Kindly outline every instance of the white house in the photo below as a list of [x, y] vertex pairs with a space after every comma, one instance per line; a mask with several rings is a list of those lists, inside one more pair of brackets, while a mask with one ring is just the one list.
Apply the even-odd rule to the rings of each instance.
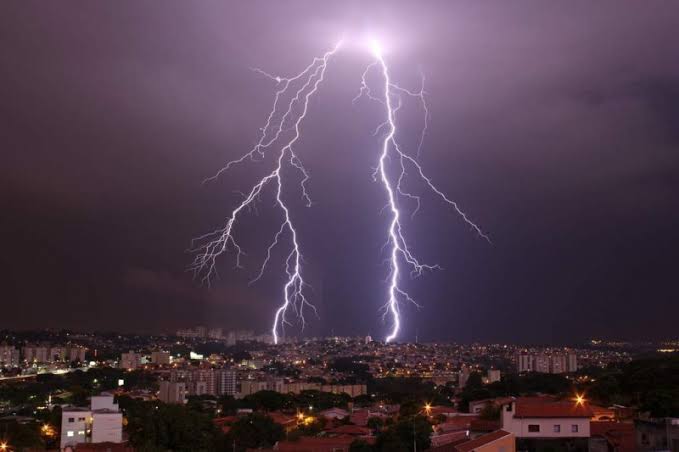
[[113, 395], [103, 392], [100, 396], [92, 396], [90, 408], [65, 407], [62, 412], [61, 439], [60, 443], [61, 451], [70, 446], [75, 446], [80, 443], [94, 443], [109, 442], [118, 443], [122, 442], [122, 414], [114, 400]]
[[502, 406], [502, 429], [513, 434], [518, 438], [553, 439], [586, 438], [590, 437], [590, 420], [594, 413], [585, 401], [560, 401], [547, 397], [523, 397]]

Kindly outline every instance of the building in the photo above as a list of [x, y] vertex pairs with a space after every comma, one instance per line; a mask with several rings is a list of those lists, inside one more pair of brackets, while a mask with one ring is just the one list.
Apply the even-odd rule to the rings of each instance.
[[73, 346], [68, 348], [68, 362], [79, 362], [84, 363], [86, 360], [86, 354], [87, 350], [85, 347], [77, 346]]
[[572, 352], [564, 353], [560, 352], [534, 354], [522, 352], [517, 354], [515, 358], [517, 369], [519, 373], [528, 372], [553, 373], [558, 374], [578, 371], [577, 370], [578, 367], [576, 354]]
[[543, 353], [534, 356], [534, 371], [540, 373], [549, 373], [551, 367], [550, 363], [551, 361], [551, 357]]
[[457, 452], [516, 452], [516, 446], [515, 435], [509, 432], [502, 430], [498, 430], [461, 443], [454, 445], [454, 450]]
[[112, 395], [105, 393], [91, 398], [92, 421], [91, 436], [91, 443], [102, 443], [107, 442], [118, 443], [122, 443], [122, 414]]
[[641, 452], [646, 452], [662, 450], [675, 452], [679, 452], [679, 418], [662, 418], [658, 419], [646, 419], [644, 420], [638, 419], [634, 421], [636, 433], [636, 442], [637, 450]]
[[533, 450], [545, 447], [545, 441], [556, 441], [566, 444], [573, 450], [587, 450], [587, 445], [590, 434], [590, 420], [593, 416], [593, 412], [587, 403], [572, 401], [559, 401], [549, 397], [522, 397], [502, 406], [501, 414], [502, 424], [502, 429], [515, 435], [519, 443], [517, 447], [521, 450]]
[[223, 337], [223, 332], [222, 328], [212, 328], [214, 329], [209, 329], [207, 332], [207, 337], [210, 339], [217, 340], [221, 340]]
[[62, 410], [62, 418], [60, 446], [62, 450], [68, 447], [75, 447], [79, 444], [86, 443], [122, 443], [122, 430], [123, 418], [118, 406], [114, 401], [113, 395], [103, 392], [100, 396], [92, 396], [90, 408], [67, 407]]
[[567, 368], [569, 373], [575, 372], [578, 370], [577, 357], [576, 353], [570, 352], [567, 355], [567, 359], [568, 363]]
[[460, 369], [458, 380], [458, 384], [459, 388], [464, 388], [471, 374], [471, 372], [469, 368], [465, 366], [462, 366], [461, 371]]
[[68, 446], [74, 446], [78, 444], [87, 442], [88, 438], [88, 432], [92, 423], [92, 413], [90, 409], [73, 407], [67, 407], [62, 409], [61, 437], [60, 446], [62, 450]]
[[50, 353], [50, 348], [46, 346], [28, 345], [23, 347], [22, 351], [24, 359], [28, 364], [34, 364], [45, 363], [50, 362], [48, 358]]
[[7, 345], [0, 345], [0, 367], [8, 367], [12, 368], [19, 367], [20, 361], [20, 354], [19, 349], [13, 346]]
[[170, 373], [169, 382], [184, 382], [189, 395], [209, 395], [220, 396], [225, 394], [234, 396], [237, 392], [237, 387], [236, 372], [229, 369], [201, 369], [183, 370], [173, 369]]
[[334, 437], [310, 437], [304, 436], [295, 441], [279, 441], [276, 446], [275, 450], [281, 452], [349, 452], [351, 443], [356, 439], [354, 436], [345, 435]]
[[489, 369], [487, 372], [486, 383], [492, 383], [497, 382], [501, 380], [501, 371], [496, 369]]
[[186, 394], [187, 396], [186, 385], [184, 382], [175, 382], [162, 380], [164, 381], [160, 381], [158, 399], [164, 403], [173, 404], [182, 404], [186, 403]]
[[635, 425], [631, 422], [603, 421], [593, 421], [589, 423], [591, 436], [589, 446], [589, 452], [635, 452], [642, 449], [636, 447], [636, 442]]
[[231, 370], [225, 369], [220, 369], [216, 371], [216, 395], [220, 396], [225, 395], [235, 396], [237, 392], [237, 376], [236, 372]]
[[560, 354], [551, 356], [551, 373], [557, 374], [566, 373], [568, 372], [567, 362], [567, 356], [562, 354]]
[[517, 369], [519, 373], [528, 372], [534, 371], [533, 360], [533, 355], [523, 354], [525, 353], [519, 353], [516, 357], [517, 365]]
[[121, 353], [120, 368], [125, 369], [135, 369], [141, 367], [141, 358], [142, 358], [141, 354], [136, 353], [132, 351], [127, 352], [129, 353]]
[[155, 351], [151, 353], [151, 363], [158, 365], [169, 365], [171, 362], [171, 356], [169, 352], [159, 351]]

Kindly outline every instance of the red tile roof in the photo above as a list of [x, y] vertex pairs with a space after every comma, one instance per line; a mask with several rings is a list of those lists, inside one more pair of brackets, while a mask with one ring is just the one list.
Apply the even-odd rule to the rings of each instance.
[[498, 420], [493, 420], [475, 419], [470, 422], [470, 430], [478, 432], [490, 432], [498, 430], [502, 427], [502, 423]]
[[468, 452], [472, 451], [477, 448], [485, 445], [510, 435], [512, 434], [503, 430], [497, 430], [497, 431], [484, 435], [472, 440], [459, 444], [455, 446], [456, 451], [461, 452]]
[[544, 398], [521, 398], [516, 400], [514, 417], [521, 418], [592, 418], [593, 412], [589, 405], [585, 403], [577, 403], [573, 401], [557, 401]]
[[342, 425], [325, 431], [331, 434], [339, 434], [359, 436], [367, 436], [371, 434], [371, 429], [369, 428], [356, 425]]
[[591, 436], [601, 436], [605, 438], [615, 451], [622, 452], [636, 452], [636, 437], [634, 424], [628, 423], [609, 421], [592, 421], [590, 425]]
[[468, 416], [455, 416], [447, 418], [445, 422], [441, 423], [436, 426], [436, 429], [443, 432], [447, 432], [463, 430], [469, 430], [473, 421], [477, 421], [479, 419], [478, 416]]
[[340, 436], [331, 438], [325, 437], [302, 437], [295, 441], [280, 441], [277, 446], [277, 450], [280, 452], [332, 452], [336, 450], [348, 451], [350, 445], [356, 438], [352, 436]]
[[468, 440], [467, 431], [458, 431], [436, 435], [431, 435], [431, 448], [438, 447], [450, 444]]

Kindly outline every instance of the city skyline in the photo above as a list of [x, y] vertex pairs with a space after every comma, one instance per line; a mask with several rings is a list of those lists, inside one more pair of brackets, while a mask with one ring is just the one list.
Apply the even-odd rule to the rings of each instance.
[[[403, 2], [397, 9], [386, 3], [317, 6], [244, 4], [234, 10], [220, 4], [188, 5], [177, 2], [163, 9], [127, 1], [113, 6], [82, 3], [77, 12], [54, 5], [9, 2], [3, 6], [1, 51], [12, 70], [0, 74], [0, 135], [7, 150], [0, 172], [4, 218], [0, 231], [7, 241], [0, 263], [4, 283], [0, 329], [72, 328], [159, 333], [195, 325], [268, 331], [282, 282], [275, 270], [249, 286], [267, 247], [268, 227], [280, 224], [264, 205], [243, 223], [244, 269], [236, 270], [230, 257], [219, 263], [219, 278], [208, 288], [188, 273], [190, 240], [222, 222], [262, 168], [249, 164], [208, 185], [201, 181], [252, 146], [275, 86], [250, 68], [291, 75], [347, 30], [358, 35], [371, 31], [384, 37], [391, 65], [401, 84], [417, 89], [422, 68], [431, 114], [421, 160], [430, 175], [493, 240], [489, 245], [427, 194], [416, 219], [405, 223], [418, 255], [444, 269], [405, 283], [422, 308], [407, 307], [401, 339], [561, 344], [596, 337], [637, 340], [671, 338], [679, 310], [672, 265], [679, 255], [677, 198], [679, 194], [679, 68], [673, 43], [678, 6], [625, 3], [612, 20], [609, 5], [489, 5], [436, 2], [423, 9]], [[391, 328], [380, 320], [388, 273], [380, 253], [388, 218], [380, 212], [386, 199], [371, 177], [379, 141], [371, 135], [381, 118], [378, 106], [351, 105], [369, 56], [348, 52], [327, 76], [324, 89], [310, 104], [310, 125], [296, 151], [309, 170], [312, 208], [291, 197], [303, 247], [310, 298], [319, 310], [319, 318], [309, 317], [303, 336], [369, 335], [381, 340]], [[406, 114], [402, 128], [409, 133], [404, 146], [417, 147], [421, 116]], [[252, 34], [254, 20], [267, 30]]]

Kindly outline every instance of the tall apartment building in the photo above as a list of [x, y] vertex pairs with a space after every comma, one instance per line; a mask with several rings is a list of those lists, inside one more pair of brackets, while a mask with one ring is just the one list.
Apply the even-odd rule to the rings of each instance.
[[229, 369], [195, 369], [191, 370], [173, 370], [170, 374], [170, 382], [181, 382], [185, 383], [189, 395], [202, 395], [207, 394], [209, 395], [220, 396], [225, 394], [230, 395], [235, 395], [237, 391], [236, 384], [236, 372]]
[[551, 357], [543, 353], [535, 356], [534, 359], [535, 364], [534, 367], [535, 372], [544, 373], [549, 373], [551, 365]]
[[551, 372], [555, 374], [566, 373], [568, 372], [567, 363], [567, 356], [562, 354], [557, 355], [553, 355], [551, 358]]
[[65, 407], [62, 411], [61, 438], [60, 443], [62, 451], [66, 446], [74, 446], [81, 443], [121, 443], [123, 418], [118, 406], [114, 401], [114, 396], [103, 392], [100, 396], [92, 396], [90, 408]]
[[537, 354], [523, 353], [518, 353], [515, 358], [518, 372], [529, 372], [552, 373], [558, 374], [577, 371], [577, 358], [576, 354], [572, 352], [566, 353], [554, 353], [550, 354], [542, 353]]
[[223, 332], [222, 328], [212, 328], [214, 329], [209, 329], [207, 332], [207, 337], [211, 339], [219, 340], [223, 338]]
[[84, 362], [86, 358], [86, 348], [81, 346], [53, 346], [46, 344], [40, 345], [27, 345], [22, 348], [23, 359], [29, 364], [38, 364], [60, 362], [70, 362], [77, 361]]
[[22, 352], [24, 359], [27, 363], [45, 363], [50, 362], [49, 358], [50, 352], [50, 347], [42, 345], [27, 345], [22, 348]]
[[9, 367], [13, 368], [15, 367], [19, 367], [20, 361], [20, 355], [19, 351], [16, 347], [8, 345], [0, 345], [0, 367]]
[[151, 353], [151, 363], [158, 365], [169, 365], [171, 362], [171, 356], [169, 352], [159, 351], [155, 351]]
[[577, 355], [573, 352], [569, 352], [567, 355], [567, 366], [568, 372], [576, 372], [578, 369], [577, 359]]
[[186, 401], [187, 390], [186, 392], [186, 384], [183, 382], [175, 382], [162, 380], [164, 381], [160, 381], [158, 397], [159, 400], [165, 403], [172, 404], [184, 404]]
[[135, 369], [141, 367], [141, 354], [135, 352], [130, 350], [128, 353], [121, 353], [120, 368], [125, 369]]

